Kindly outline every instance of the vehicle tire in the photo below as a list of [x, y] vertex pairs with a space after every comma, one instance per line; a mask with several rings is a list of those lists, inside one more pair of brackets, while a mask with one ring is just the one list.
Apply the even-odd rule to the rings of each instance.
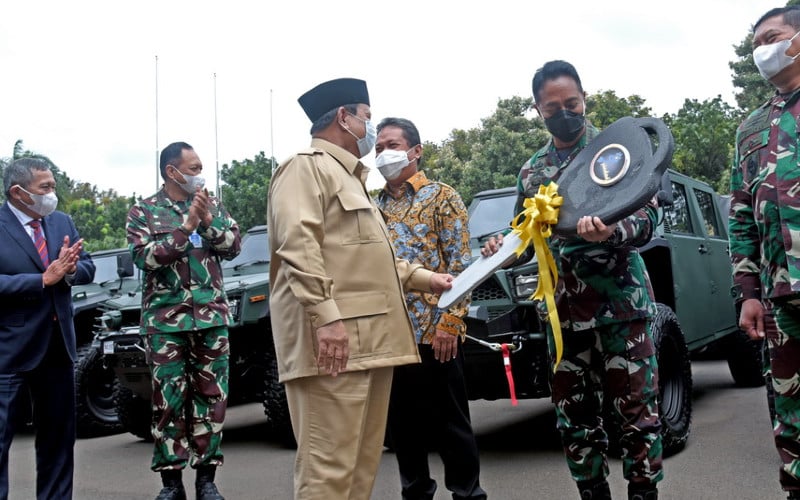
[[268, 436], [279, 441], [286, 446], [291, 447], [296, 446], [286, 396], [284, 385], [278, 381], [278, 373], [277, 362], [272, 345], [270, 345], [266, 361], [264, 396], [263, 402], [264, 412], [267, 418], [267, 430]]
[[665, 304], [657, 304], [657, 313], [651, 326], [657, 354], [659, 371], [659, 410], [661, 417], [663, 454], [668, 457], [683, 449], [690, 434], [692, 411], [692, 375], [690, 358], [684, 335], [674, 312]]
[[130, 433], [139, 438], [149, 442], [153, 441], [151, 430], [152, 416], [152, 411], [151, 402], [142, 398], [116, 380], [114, 391], [114, 402], [117, 413], [122, 429]]
[[113, 400], [114, 385], [116, 378], [114, 370], [104, 365], [101, 353], [89, 343], [79, 347], [74, 367], [76, 404], [76, 429], [78, 438], [92, 437], [117, 433], [122, 430]]
[[740, 387], [758, 387], [764, 385], [765, 381], [763, 371], [763, 359], [762, 355], [764, 343], [763, 339], [760, 341], [752, 340], [743, 330], [738, 330], [729, 336], [727, 340], [726, 353], [727, 360], [730, 371], [736, 385]]

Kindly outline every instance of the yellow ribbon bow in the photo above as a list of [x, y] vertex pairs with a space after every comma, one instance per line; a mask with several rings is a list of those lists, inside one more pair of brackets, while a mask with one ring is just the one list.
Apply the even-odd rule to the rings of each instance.
[[552, 234], [551, 227], [557, 223], [559, 208], [563, 203], [563, 197], [557, 194], [558, 186], [554, 181], [546, 185], [540, 185], [538, 193], [533, 197], [524, 199], [524, 210], [514, 218], [511, 224], [513, 234], [517, 233], [522, 241], [516, 250], [518, 258], [532, 242], [537, 258], [539, 273], [537, 288], [530, 299], [537, 300], [545, 300], [547, 307], [549, 321], [552, 329], [556, 351], [556, 360], [554, 366], [554, 372], [560, 362], [563, 351], [563, 342], [558, 314], [555, 303], [554, 290], [557, 279], [557, 267], [546, 241]]

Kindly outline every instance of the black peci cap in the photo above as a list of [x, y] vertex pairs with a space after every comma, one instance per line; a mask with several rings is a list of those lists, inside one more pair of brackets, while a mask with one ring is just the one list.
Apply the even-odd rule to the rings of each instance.
[[318, 85], [298, 98], [299, 103], [312, 123], [329, 111], [342, 105], [362, 103], [369, 105], [369, 97], [365, 81], [351, 78], [342, 78], [328, 81]]

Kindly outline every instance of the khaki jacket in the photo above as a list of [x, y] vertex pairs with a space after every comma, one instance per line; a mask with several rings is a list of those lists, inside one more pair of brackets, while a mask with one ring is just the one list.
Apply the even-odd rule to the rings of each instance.
[[271, 253], [270, 272], [270, 310], [280, 381], [323, 374], [316, 365], [317, 345], [316, 328], [337, 320], [343, 320], [349, 334], [350, 357], [347, 372], [419, 362], [415, 338], [405, 305], [404, 290], [414, 289], [430, 292], [431, 271], [396, 258], [383, 219], [367, 192], [364, 184], [368, 170], [354, 155], [323, 139], [313, 139], [310, 147], [282, 163], [273, 173], [269, 194], [267, 217]]

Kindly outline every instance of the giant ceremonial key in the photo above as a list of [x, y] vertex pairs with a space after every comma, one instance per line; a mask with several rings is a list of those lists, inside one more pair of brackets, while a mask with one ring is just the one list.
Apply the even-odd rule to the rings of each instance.
[[[573, 236], [577, 234], [577, 223], [580, 217], [587, 215], [599, 217], [606, 225], [619, 221], [643, 207], [662, 187], [662, 177], [671, 162], [674, 145], [674, 140], [667, 126], [659, 119], [651, 117], [623, 117], [613, 123], [594, 138], [565, 168], [563, 173], [557, 180], [559, 195], [563, 197], [556, 225], [551, 228], [559, 236]], [[452, 289], [441, 294], [438, 304], [439, 308], [447, 308], [462, 298], [486, 279], [514, 254], [517, 247], [523, 242], [514, 232], [506, 237], [503, 245], [498, 252], [490, 257], [479, 257], [453, 281]]]
[[607, 225], [621, 220], [644, 206], [660, 190], [662, 177], [671, 162], [674, 145], [674, 140], [667, 126], [659, 119], [651, 117], [623, 117], [613, 123], [594, 138], [567, 166], [558, 180], [559, 193], [564, 199], [554, 232], [566, 236], [577, 234], [577, 221], [583, 216], [597, 216]]

